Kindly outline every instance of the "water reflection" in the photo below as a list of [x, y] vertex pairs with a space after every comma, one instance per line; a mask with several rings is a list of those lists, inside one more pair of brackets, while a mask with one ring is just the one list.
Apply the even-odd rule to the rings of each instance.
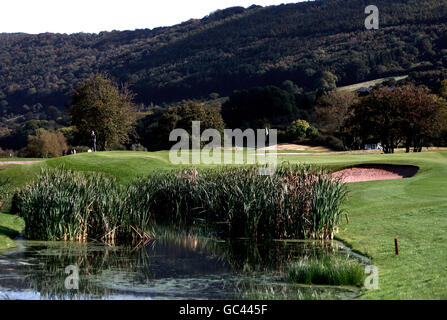
[[[19, 241], [20, 249], [12, 253], [0, 254], [0, 298], [7, 299], [239, 299], [247, 283], [268, 284], [278, 280], [287, 263], [303, 256], [316, 256], [330, 252], [335, 254], [339, 252], [337, 242], [272, 242], [255, 244], [242, 240], [227, 242], [191, 237], [164, 237], [153, 241], [142, 247], [111, 247], [99, 244], [62, 243]], [[77, 266], [79, 270], [79, 290], [66, 290], [65, 285], [66, 274], [65, 268], [71, 265]]]

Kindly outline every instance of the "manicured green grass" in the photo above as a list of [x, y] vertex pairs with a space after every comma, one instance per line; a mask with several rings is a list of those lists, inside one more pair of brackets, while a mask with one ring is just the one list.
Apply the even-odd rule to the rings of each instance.
[[10, 239], [15, 237], [19, 233], [23, 232], [25, 225], [23, 219], [18, 217], [7, 214], [0, 213], [0, 249], [10, 248], [15, 246], [14, 242]]
[[[350, 218], [350, 223], [343, 222], [338, 238], [346, 242], [356, 250], [371, 257], [372, 263], [379, 268], [379, 290], [364, 291], [359, 298], [366, 299], [447, 299], [447, 152], [428, 152], [416, 154], [406, 154], [402, 153], [389, 155], [373, 154], [345, 154], [289, 156], [280, 156], [279, 159], [293, 163], [298, 162], [320, 164], [335, 170], [357, 164], [370, 163], [415, 165], [420, 167], [418, 174], [413, 178], [398, 180], [367, 182], [350, 184], [346, 208]], [[42, 163], [20, 166], [0, 171], [0, 178], [11, 177], [14, 185], [18, 186], [28, 181], [39, 173], [39, 168], [43, 166], [56, 167], [62, 163], [73, 169], [85, 171], [102, 171], [114, 176], [124, 183], [128, 182], [135, 176], [148, 174], [153, 171], [173, 168], [168, 159], [168, 151], [152, 153], [132, 152], [119, 152], [84, 154], [49, 160]], [[397, 257], [394, 252], [394, 237], [399, 239], [400, 253]]]

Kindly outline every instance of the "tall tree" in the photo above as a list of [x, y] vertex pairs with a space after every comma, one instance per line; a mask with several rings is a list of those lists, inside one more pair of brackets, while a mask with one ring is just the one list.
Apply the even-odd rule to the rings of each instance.
[[385, 153], [393, 153], [395, 148], [402, 144], [405, 146], [407, 153], [412, 146], [414, 152], [420, 152], [423, 147], [433, 143], [440, 134], [442, 129], [443, 119], [445, 112], [445, 100], [432, 94], [424, 87], [417, 87], [413, 85], [409, 85], [393, 89], [385, 88], [372, 91], [371, 94], [363, 98], [359, 104], [355, 107], [353, 115], [346, 123], [346, 127], [353, 129], [360, 138], [363, 145], [369, 141], [374, 142], [381, 142]]
[[192, 121], [200, 121], [200, 129], [202, 134], [205, 129], [215, 129], [219, 131], [222, 137], [225, 128], [225, 124], [219, 111], [219, 109], [212, 107], [206, 107], [199, 103], [191, 101], [188, 101], [178, 107], [173, 107], [169, 109], [159, 118], [155, 127], [151, 131], [150, 135], [145, 135], [146, 139], [142, 142], [147, 148], [154, 149], [169, 149], [174, 143], [169, 141], [170, 132], [175, 129], [185, 129], [191, 136], [192, 132]]
[[388, 88], [384, 88], [375, 90], [361, 100], [361, 102], [355, 107], [353, 115], [347, 122], [346, 127], [355, 129], [362, 146], [370, 141], [375, 143], [381, 142], [384, 153], [394, 153], [394, 149], [398, 146], [402, 139], [402, 135], [400, 121], [400, 114], [399, 105], [396, 101], [392, 91]]
[[315, 108], [315, 115], [317, 123], [320, 125], [320, 130], [325, 134], [336, 137], [342, 141], [344, 146], [346, 147], [345, 134], [344, 136], [345, 122], [352, 114], [354, 105], [359, 101], [357, 93], [344, 91], [338, 91], [334, 90], [326, 93], [317, 101], [317, 105]]
[[409, 152], [412, 146], [414, 152], [418, 152], [422, 151], [422, 147], [427, 146], [437, 138], [441, 132], [443, 119], [442, 118], [443, 100], [432, 94], [424, 87], [417, 87], [413, 85], [397, 88], [393, 94], [399, 110], [400, 119], [399, 121], [405, 143], [406, 152]]
[[95, 76], [83, 82], [79, 87], [75, 89], [73, 96], [73, 102], [69, 110], [71, 118], [72, 124], [75, 128], [75, 141], [81, 144], [91, 146], [91, 134], [93, 130], [96, 133], [98, 150], [106, 150], [116, 144], [122, 144], [128, 142], [130, 134], [133, 132], [135, 119], [135, 108], [132, 101], [133, 97], [132, 93], [125, 87], [120, 87], [109, 78], [101, 76]]
[[222, 114], [226, 124], [231, 128], [262, 128], [269, 123], [274, 122], [275, 118], [294, 116], [297, 110], [295, 103], [295, 97], [291, 94], [275, 86], [260, 87], [252, 88], [248, 90], [236, 91], [231, 95], [229, 99], [222, 107]]

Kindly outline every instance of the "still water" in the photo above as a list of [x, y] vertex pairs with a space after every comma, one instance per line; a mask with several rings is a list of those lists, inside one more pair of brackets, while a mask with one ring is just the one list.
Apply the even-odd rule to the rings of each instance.
[[[283, 290], [295, 298], [297, 293], [305, 290], [324, 291], [329, 289], [292, 285], [283, 281], [283, 272], [288, 263], [305, 256], [313, 257], [325, 254], [346, 254], [346, 248], [336, 241], [322, 243], [306, 241], [285, 242], [279, 241], [257, 244], [242, 240], [229, 242], [193, 237], [164, 237], [136, 247], [113, 247], [102, 244], [87, 244], [56, 242], [16, 241], [20, 248], [12, 252], [0, 252], [0, 299], [190, 299], [246, 299], [253, 290]], [[355, 297], [358, 292], [355, 288], [335, 288], [332, 296], [341, 299], [350, 299]], [[66, 282], [67, 277], [73, 276], [72, 270], [66, 275], [66, 269], [69, 265], [75, 267], [79, 275], [78, 289], [67, 289]]]

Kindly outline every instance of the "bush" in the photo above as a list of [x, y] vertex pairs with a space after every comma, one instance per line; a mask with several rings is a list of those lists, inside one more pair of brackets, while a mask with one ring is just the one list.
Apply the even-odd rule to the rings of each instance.
[[290, 139], [294, 141], [298, 141], [302, 140], [306, 138], [307, 131], [310, 127], [310, 125], [307, 121], [303, 120], [297, 120], [293, 122], [292, 122], [290, 126], [287, 129], [287, 133]]
[[318, 129], [310, 125], [307, 121], [303, 120], [297, 120], [293, 122], [292, 122], [290, 126], [287, 128], [287, 132], [288, 138], [292, 141], [300, 141], [305, 139], [309, 139], [313, 140], [317, 138], [319, 133], [318, 134]]
[[311, 140], [314, 140], [318, 138], [319, 134], [319, 133], [318, 129], [312, 126], [310, 126], [306, 131], [306, 137]]
[[36, 135], [28, 137], [28, 144], [23, 153], [25, 156], [29, 157], [44, 158], [59, 157], [63, 155], [68, 148], [65, 138], [62, 133], [58, 132], [51, 132], [44, 129], [38, 129]]
[[138, 143], [139, 144], [134, 144], [131, 146], [131, 150], [134, 151], [139, 151], [146, 152], [148, 151], [147, 148], [146, 148], [140, 144]]

